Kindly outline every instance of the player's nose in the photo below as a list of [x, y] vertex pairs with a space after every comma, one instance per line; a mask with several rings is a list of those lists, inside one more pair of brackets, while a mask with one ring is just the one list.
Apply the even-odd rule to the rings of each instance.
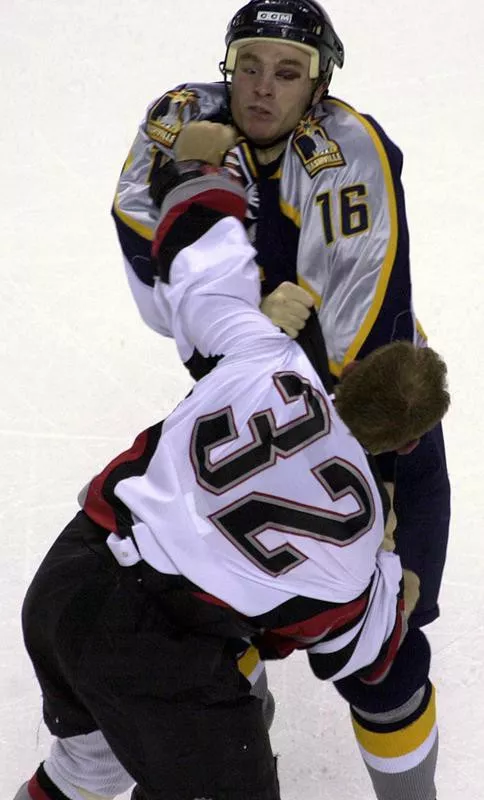
[[261, 73], [258, 77], [256, 81], [255, 88], [255, 93], [260, 97], [265, 97], [273, 95], [274, 87], [274, 78], [268, 73]]

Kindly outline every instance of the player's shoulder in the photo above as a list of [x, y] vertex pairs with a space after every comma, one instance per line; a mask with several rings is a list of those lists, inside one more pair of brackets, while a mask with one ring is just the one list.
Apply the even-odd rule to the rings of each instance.
[[362, 112], [344, 100], [333, 96], [327, 96], [315, 109], [315, 114], [318, 119], [323, 120], [337, 128], [347, 127], [353, 135], [360, 139], [369, 137], [371, 139], [376, 136], [396, 147], [396, 145], [390, 138], [386, 132], [381, 122], [377, 120], [374, 116], [365, 112]]
[[401, 150], [388, 134], [383, 126], [376, 118], [369, 114], [360, 112], [344, 100], [329, 95], [322, 105], [321, 114], [326, 121], [330, 130], [334, 129], [336, 137], [344, 136], [346, 132], [346, 139], [353, 144], [353, 148], [358, 152], [364, 152], [366, 148], [377, 151], [381, 157], [386, 156], [392, 163], [401, 165], [403, 158]]
[[229, 115], [225, 85], [222, 81], [213, 83], [189, 83], [179, 84], [156, 99], [149, 105], [146, 118], [146, 130], [151, 139], [170, 149], [172, 149], [183, 126], [193, 120], [206, 120], [227, 123]]
[[369, 174], [390, 168], [395, 175], [400, 173], [403, 161], [402, 153], [377, 120], [368, 114], [360, 112], [343, 100], [329, 95], [302, 119], [295, 131], [293, 138], [293, 147], [311, 178], [328, 170], [336, 170], [335, 174], [355, 167], [360, 172]]

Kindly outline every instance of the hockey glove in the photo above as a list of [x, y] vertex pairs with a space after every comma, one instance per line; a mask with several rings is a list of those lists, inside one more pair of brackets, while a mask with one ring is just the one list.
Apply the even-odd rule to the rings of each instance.
[[221, 165], [226, 152], [234, 146], [237, 136], [235, 129], [231, 126], [205, 121], [195, 121], [187, 124], [180, 133], [175, 145], [175, 157], [177, 162], [186, 161], [198, 161], [217, 166]]
[[310, 310], [314, 304], [313, 299], [309, 293], [294, 283], [286, 281], [279, 285], [276, 289], [262, 300], [260, 307], [263, 313], [270, 318], [272, 322], [292, 338], [297, 338], [299, 332], [303, 329], [310, 314]]

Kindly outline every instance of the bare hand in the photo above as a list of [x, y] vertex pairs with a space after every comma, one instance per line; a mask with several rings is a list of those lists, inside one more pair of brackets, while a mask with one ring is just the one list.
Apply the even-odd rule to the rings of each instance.
[[294, 283], [287, 281], [282, 283], [270, 294], [262, 300], [260, 308], [265, 315], [269, 317], [274, 324], [282, 329], [292, 338], [296, 338], [305, 325], [315, 301], [309, 293]]
[[235, 129], [231, 126], [205, 121], [194, 121], [187, 124], [180, 133], [175, 145], [175, 156], [177, 161], [198, 160], [217, 166], [221, 164], [226, 152], [234, 146], [237, 136]]

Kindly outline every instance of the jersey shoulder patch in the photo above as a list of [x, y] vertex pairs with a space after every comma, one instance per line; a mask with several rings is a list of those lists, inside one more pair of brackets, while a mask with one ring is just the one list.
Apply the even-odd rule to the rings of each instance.
[[177, 139], [184, 125], [193, 120], [206, 120], [228, 124], [230, 115], [227, 106], [227, 97], [225, 87], [221, 81], [212, 83], [199, 83], [181, 84], [174, 89], [166, 93], [152, 105], [148, 113], [146, 124], [146, 132], [153, 141], [169, 150], [173, 149]]
[[339, 144], [335, 140], [330, 138], [316, 109], [308, 113], [299, 123], [295, 130], [292, 142], [292, 146], [302, 163], [309, 176], [313, 178], [322, 171], [326, 169], [346, 166], [346, 162]]
[[198, 93], [187, 85], [179, 87], [163, 95], [151, 108], [148, 115], [146, 127], [147, 132], [151, 139], [167, 148], [172, 149], [184, 124], [199, 116], [200, 106]]

